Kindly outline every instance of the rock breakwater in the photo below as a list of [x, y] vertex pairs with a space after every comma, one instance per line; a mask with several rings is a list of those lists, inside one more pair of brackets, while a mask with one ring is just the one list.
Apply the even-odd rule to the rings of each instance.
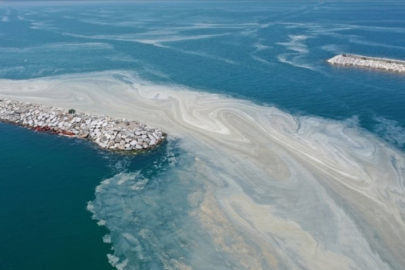
[[63, 135], [72, 137], [76, 137], [92, 141], [102, 148], [117, 151], [121, 151], [138, 152], [152, 148], [164, 141], [166, 135], [161, 131], [136, 121], [130, 121], [126, 119], [114, 119], [108, 116], [83, 113], [79, 113], [63, 109], [45, 106], [28, 102], [22, 102], [0, 98], [0, 121], [24, 126], [37, 131]]
[[332, 65], [352, 66], [354, 67], [369, 68], [389, 71], [394, 72], [405, 73], [405, 61], [383, 58], [366, 57], [366, 56], [347, 54], [342, 54], [334, 57], [326, 61]]

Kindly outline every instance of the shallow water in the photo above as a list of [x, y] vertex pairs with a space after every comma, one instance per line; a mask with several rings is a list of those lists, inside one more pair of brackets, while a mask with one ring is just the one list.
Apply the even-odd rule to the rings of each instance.
[[[98, 224], [108, 229], [107, 235], [98, 237], [101, 250], [103, 240], [114, 247], [104, 260], [119, 269], [160, 269], [164, 267], [178, 269], [236, 268], [241, 269], [401, 269], [404, 265], [404, 174], [402, 89], [404, 78], [398, 75], [353, 69], [339, 69], [327, 66], [325, 59], [348, 49], [360, 54], [404, 58], [404, 36], [401, 4], [377, 4], [365, 6], [361, 4], [243, 4], [237, 7], [226, 4], [190, 4], [157, 3], [117, 5], [102, 4], [73, 7], [63, 5], [40, 7], [13, 6], [0, 33], [10, 38], [2, 42], [3, 62], [8, 57], [20, 57], [22, 66], [4, 67], [0, 84], [0, 96], [139, 120], [163, 129], [169, 134], [169, 141], [157, 152], [134, 158], [114, 156], [92, 150], [95, 156], [104, 155], [106, 162], [100, 165], [105, 171], [93, 185], [96, 194], [76, 201], [84, 205], [82, 215], [92, 216]], [[13, 42], [14, 28], [28, 28], [28, 46]], [[374, 10], [390, 10], [389, 17], [378, 12], [378, 23], [367, 20]], [[59, 61], [49, 61], [57, 51]], [[20, 23], [10, 24], [14, 18]]]

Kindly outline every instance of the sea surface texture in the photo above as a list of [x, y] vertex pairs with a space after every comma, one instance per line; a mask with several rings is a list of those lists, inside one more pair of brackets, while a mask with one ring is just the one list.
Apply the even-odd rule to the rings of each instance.
[[0, 97], [142, 121], [167, 133], [169, 139], [155, 151], [135, 156], [123, 156], [103, 151], [86, 142], [38, 133], [7, 124], [0, 124], [0, 269], [206, 269], [405, 269], [405, 76], [386, 72], [329, 66], [325, 61], [337, 54], [348, 53], [405, 60], [405, 4], [401, 2], [343, 3], [267, 2], [238, 2], [40, 3], [20, 2], [0, 6]]

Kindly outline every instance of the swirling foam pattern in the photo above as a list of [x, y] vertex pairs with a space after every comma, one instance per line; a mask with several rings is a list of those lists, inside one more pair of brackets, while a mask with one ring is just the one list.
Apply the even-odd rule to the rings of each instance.
[[[179, 143], [182, 154], [160, 162], [169, 169], [148, 177], [145, 172], [122, 173], [102, 182], [96, 191], [96, 199], [88, 205], [99, 223], [108, 227], [112, 234], [104, 239], [114, 244], [114, 255], [109, 255], [110, 262], [118, 268], [131, 269], [144, 266], [148, 268], [205, 269], [237, 268], [242, 269], [405, 269], [404, 183], [405, 159], [403, 153], [358, 127], [350, 121], [340, 122], [314, 117], [297, 117], [273, 107], [260, 106], [250, 102], [219, 95], [204, 93], [174, 85], [157, 85], [138, 78], [136, 74], [120, 71], [64, 76], [21, 81], [0, 80], [0, 94], [9, 98], [34, 101], [39, 103], [140, 120], [163, 129]], [[155, 178], [155, 183], [161, 183], [166, 188], [143, 191], [149, 178]]]

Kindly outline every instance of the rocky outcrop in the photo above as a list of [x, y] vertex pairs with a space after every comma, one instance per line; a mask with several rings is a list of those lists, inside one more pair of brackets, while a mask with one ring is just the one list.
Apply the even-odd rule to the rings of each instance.
[[397, 60], [382, 58], [376, 58], [357, 55], [347, 54], [348, 55], [342, 54], [343, 55], [338, 55], [326, 61], [332, 65], [352, 66], [356, 67], [369, 68], [383, 70], [394, 72], [405, 73], [405, 61], [401, 61]]
[[165, 134], [161, 131], [136, 121], [131, 121], [124, 119], [114, 119], [108, 116], [83, 113], [78, 113], [70, 114], [67, 110], [26, 102], [21, 102], [0, 98], [0, 121], [11, 123], [27, 127], [37, 131], [63, 135], [85, 139], [92, 141], [102, 148], [117, 151], [128, 151], [137, 152], [152, 148], [163, 142], [165, 138]]

